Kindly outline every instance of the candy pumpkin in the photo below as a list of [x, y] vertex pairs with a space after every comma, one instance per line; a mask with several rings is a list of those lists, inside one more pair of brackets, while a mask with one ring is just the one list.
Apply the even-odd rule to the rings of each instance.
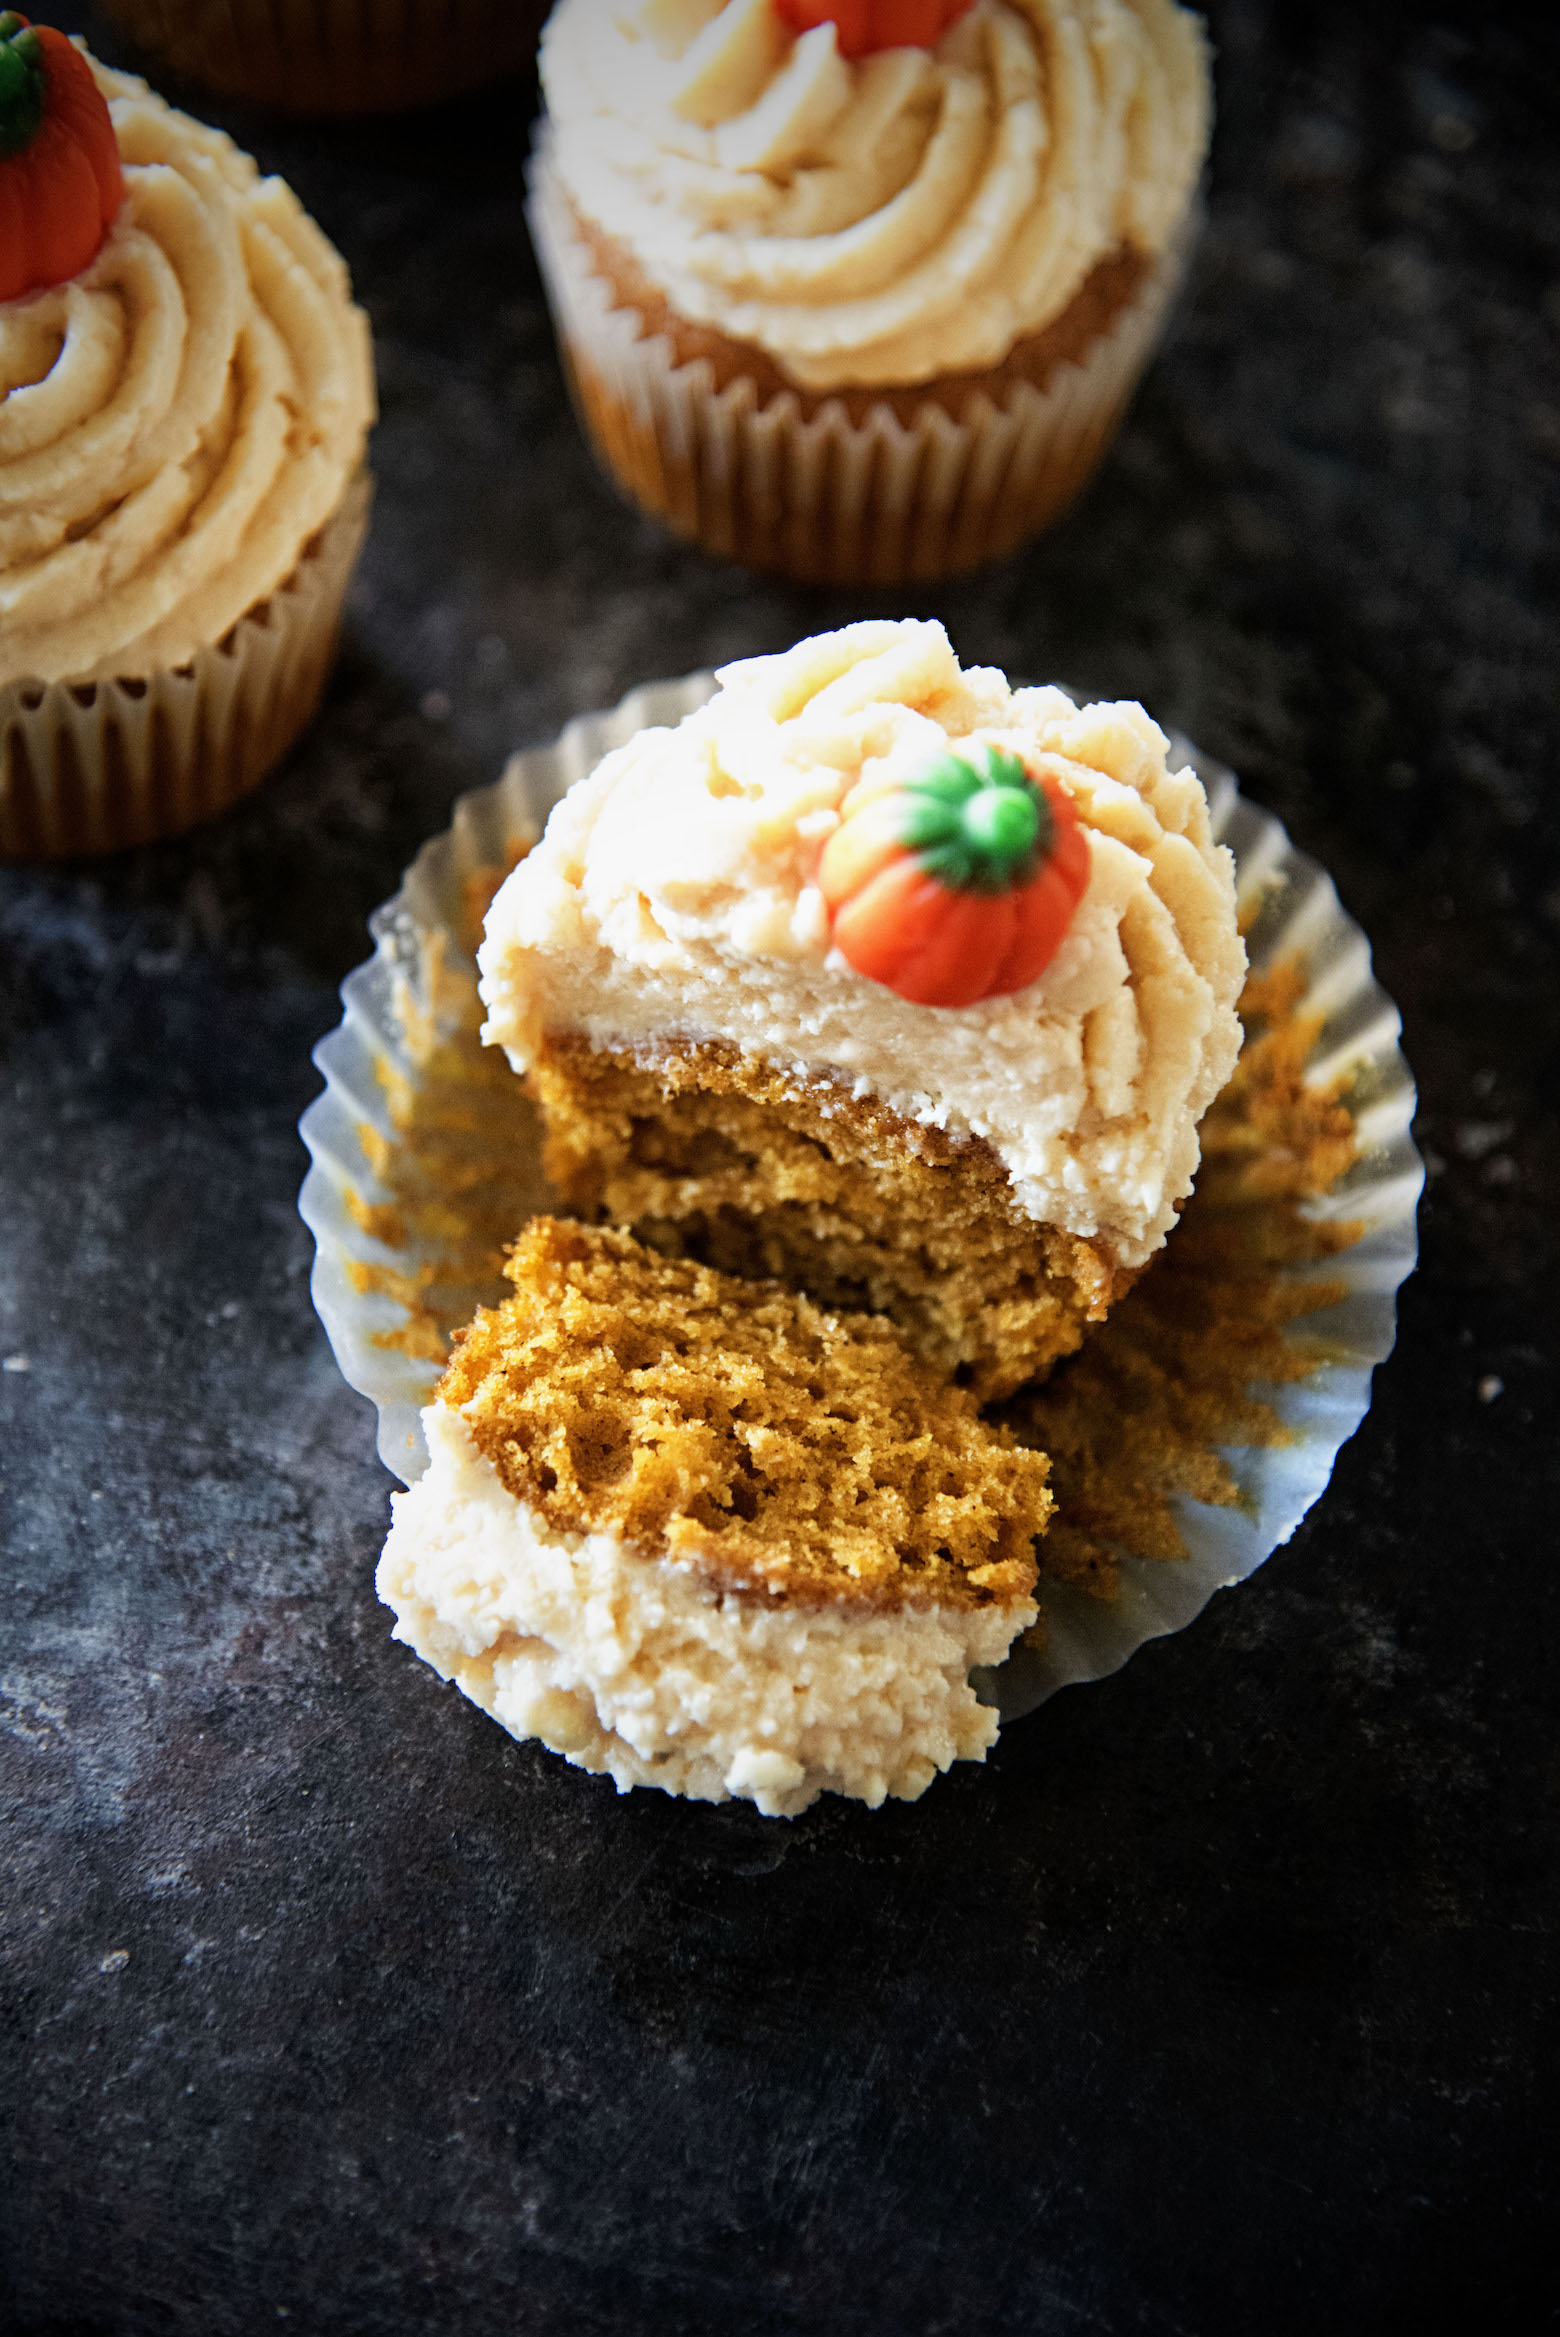
[[1021, 990], [1038, 978], [1061, 944], [1088, 880], [1091, 850], [1067, 791], [1050, 777], [1033, 778], [1017, 753], [985, 744], [939, 754], [892, 787], [847, 798], [842, 821], [819, 858], [818, 882], [833, 916], [833, 941], [854, 969], [916, 1004], [957, 1008]]
[[0, 11], [0, 300], [13, 299], [67, 281], [92, 262], [123, 201], [123, 182], [116, 138], [108, 110], [84, 56], [56, 29], [33, 25], [16, 11]]
[[971, 4], [971, 0], [774, 0], [779, 13], [789, 28], [800, 35], [826, 21], [834, 21], [840, 53], [850, 60], [897, 46], [934, 47]]

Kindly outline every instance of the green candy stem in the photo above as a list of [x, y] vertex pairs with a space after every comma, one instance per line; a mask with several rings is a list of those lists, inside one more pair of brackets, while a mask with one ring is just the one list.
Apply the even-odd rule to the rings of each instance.
[[1009, 785], [981, 789], [967, 799], [961, 812], [961, 824], [966, 842], [977, 852], [999, 862], [1017, 863], [1033, 851], [1039, 827], [1038, 813], [1031, 793]]
[[953, 890], [1000, 894], [1030, 881], [1051, 846], [1052, 824], [1049, 804], [1017, 755], [1006, 749], [981, 744], [958, 754], [944, 751], [904, 783], [906, 809], [901, 841], [917, 855], [923, 870]]
[[37, 133], [44, 116], [47, 84], [43, 68], [42, 47], [34, 30], [13, 11], [0, 12], [0, 157], [8, 156], [27, 147]]

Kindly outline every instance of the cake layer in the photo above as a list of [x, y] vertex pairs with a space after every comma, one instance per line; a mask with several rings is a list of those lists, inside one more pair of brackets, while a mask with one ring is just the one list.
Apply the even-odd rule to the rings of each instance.
[[[504, 885], [490, 909], [481, 959], [487, 1035], [526, 1073], [545, 1043], [573, 1034], [615, 1054], [660, 1056], [671, 1042], [723, 1045], [803, 1086], [817, 1080], [954, 1139], [981, 1139], [1004, 1169], [1011, 1206], [1037, 1223], [1096, 1245], [1113, 1268], [1139, 1268], [1163, 1240], [1196, 1172], [1198, 1119], [1233, 1067], [1240, 1039], [1235, 1003], [1243, 973], [1230, 855], [1212, 842], [1204, 790], [1191, 770], [1172, 770], [1165, 735], [1133, 704], [1076, 706], [1058, 689], [1014, 689], [992, 669], [962, 671], [940, 624], [876, 620], [725, 670], [716, 698], [673, 730], [645, 730], [556, 806], [542, 842]], [[1026, 989], [961, 1007], [915, 1004], [854, 970], [834, 947], [817, 865], [852, 790], [889, 787], [939, 753], [985, 746], [1015, 751], [1033, 777], [1066, 791], [1088, 840], [1088, 882], [1056, 955]]]
[[512, 1495], [534, 1512], [548, 1534], [609, 1534], [645, 1557], [682, 1560], [723, 1592], [765, 1601], [884, 1609], [929, 1602], [972, 1607], [1027, 1598], [1035, 1579], [1033, 1540], [1050, 1515], [1046, 1461], [981, 1419], [974, 1400], [922, 1364], [893, 1326], [873, 1316], [831, 1314], [778, 1284], [743, 1282], [695, 1263], [664, 1259], [624, 1234], [535, 1218], [505, 1268], [515, 1289], [498, 1309], [482, 1309], [461, 1338], [438, 1391]]
[[918, 1125], [822, 1079], [799, 1084], [728, 1047], [671, 1043], [644, 1062], [565, 1038], [544, 1043], [529, 1078], [546, 1123], [546, 1171], [568, 1206], [586, 1219], [626, 1226], [659, 1249], [692, 1256], [732, 1273], [775, 1277], [804, 1289], [824, 1306], [877, 1310], [889, 1316], [940, 1373], [961, 1372], [981, 1401], [1007, 1395], [1074, 1348], [1131, 1277], [1110, 1265], [1096, 1245], [1039, 1225], [1013, 1206], [1004, 1172], [987, 1144]]

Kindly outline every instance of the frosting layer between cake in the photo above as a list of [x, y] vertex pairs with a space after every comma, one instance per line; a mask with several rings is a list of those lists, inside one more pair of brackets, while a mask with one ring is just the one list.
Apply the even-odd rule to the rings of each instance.
[[638, 1556], [612, 1535], [554, 1533], [505, 1487], [454, 1409], [435, 1402], [423, 1414], [431, 1467], [409, 1492], [393, 1497], [394, 1523], [378, 1568], [377, 1590], [398, 1616], [394, 1634], [518, 1738], [536, 1738], [583, 1769], [610, 1774], [621, 1792], [643, 1784], [699, 1800], [751, 1799], [765, 1815], [796, 1815], [826, 1789], [868, 1802], [915, 1798], [955, 1759], [984, 1759], [999, 1725], [968, 1684], [970, 1666], [997, 1664], [1038, 1612], [1029, 1598], [970, 1609], [936, 1605], [871, 1611], [775, 1606], [718, 1591], [690, 1565]]
[[846, 62], [831, 22], [793, 38], [771, 0], [560, 0], [545, 35], [542, 68], [558, 171], [578, 211], [625, 247], [681, 316], [766, 351], [800, 387], [820, 392], [855, 384], [907, 384], [999, 363], [1016, 342], [1059, 317], [1096, 265], [1119, 251], [1155, 257], [1167, 246], [1197, 183], [1209, 132], [1208, 70], [1200, 24], [1171, 0], [979, 0], [933, 50], [905, 46]]
[[[1240, 1041], [1235, 1005], [1244, 971], [1230, 855], [1212, 842], [1205, 794], [1192, 771], [1171, 771], [1166, 737], [1135, 704], [1076, 706], [1058, 689], [1013, 689], [994, 668], [962, 671], [940, 624], [872, 620], [724, 670], [718, 696], [674, 730], [649, 730], [609, 757], [555, 808], [543, 839], [495, 897], [480, 955], [487, 1035], [524, 1073], [547, 1034], [578, 1034], [651, 1063], [670, 1041], [722, 1041], [801, 1079], [823, 1078], [924, 1125], [989, 1142], [1007, 1171], [1016, 1205], [1037, 1221], [1103, 1244], [1121, 1267], [1140, 1266], [1164, 1238], [1198, 1165], [1197, 1120], [1232, 1070]], [[853, 971], [830, 945], [828, 912], [814, 880], [818, 856], [856, 782], [890, 780], [936, 750], [975, 739], [1011, 747], [1070, 792], [1090, 840], [1090, 881], [1060, 952], [1029, 989], [963, 1009], [916, 1006]]]

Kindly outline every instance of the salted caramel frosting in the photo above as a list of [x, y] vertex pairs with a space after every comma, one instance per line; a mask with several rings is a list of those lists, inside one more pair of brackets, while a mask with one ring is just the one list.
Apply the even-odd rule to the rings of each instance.
[[91, 266], [63, 286], [0, 306], [0, 680], [85, 680], [174, 668], [217, 640], [288, 577], [306, 544], [334, 513], [360, 465], [375, 405], [368, 321], [352, 303], [345, 265], [281, 180], [266, 176], [226, 137], [168, 106], [137, 79], [93, 65], [120, 147], [126, 194], [120, 215]]
[[764, 351], [799, 387], [816, 393], [858, 384], [904, 385], [1000, 363], [1017, 341], [1058, 319], [1098, 264], [1125, 251], [1153, 260], [1166, 249], [1187, 209], [1205, 158], [1210, 116], [1208, 59], [1199, 21], [1171, 0], [978, 0], [934, 49], [899, 47], [847, 61], [830, 21], [794, 37], [771, 0], [559, 0], [544, 39], [542, 65], [553, 164], [578, 215], [621, 246], [680, 316]]
[[[674, 1043], [721, 1042], [794, 1078], [883, 1103], [907, 1120], [987, 1143], [1006, 1169], [1012, 1202], [1035, 1221], [1099, 1243], [1118, 1267], [1138, 1268], [1161, 1243], [1197, 1170], [1199, 1117], [1233, 1070], [1240, 1042], [1236, 1003], [1244, 972], [1230, 853], [1214, 843], [1200, 779], [1175, 765], [1166, 736], [1134, 703], [1078, 705], [1057, 688], [1013, 688], [996, 669], [962, 669], [940, 624], [871, 620], [723, 670], [714, 698], [675, 729], [649, 729], [607, 758], [556, 806], [541, 842], [495, 896], [479, 957], [489, 1037], [525, 1073], [546, 1041], [568, 1035], [651, 1064]], [[923, 767], [929, 752], [983, 743], [1010, 749], [1071, 796], [1089, 846], [1088, 882], [1056, 956], [1028, 988], [967, 1007], [920, 1006], [853, 970], [833, 944], [817, 863], [850, 792]]]

